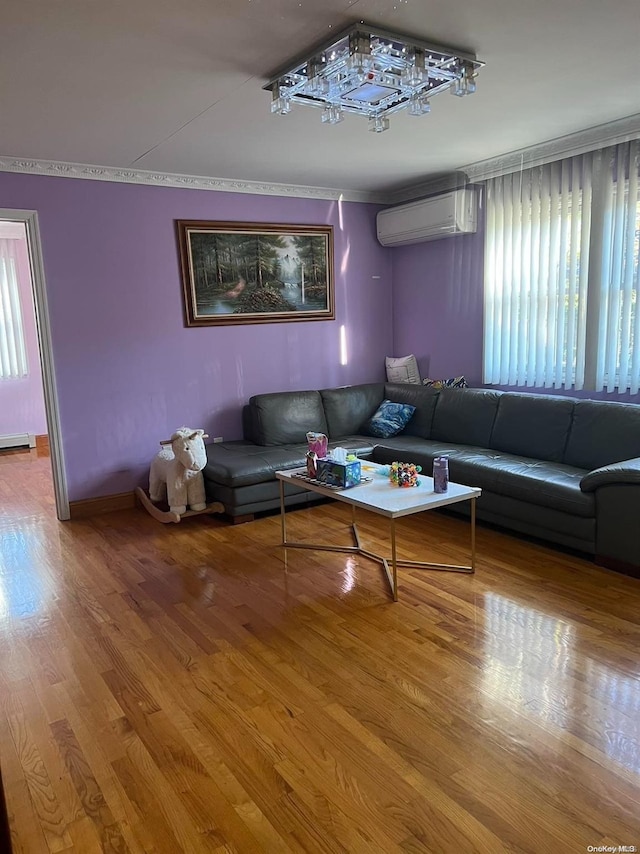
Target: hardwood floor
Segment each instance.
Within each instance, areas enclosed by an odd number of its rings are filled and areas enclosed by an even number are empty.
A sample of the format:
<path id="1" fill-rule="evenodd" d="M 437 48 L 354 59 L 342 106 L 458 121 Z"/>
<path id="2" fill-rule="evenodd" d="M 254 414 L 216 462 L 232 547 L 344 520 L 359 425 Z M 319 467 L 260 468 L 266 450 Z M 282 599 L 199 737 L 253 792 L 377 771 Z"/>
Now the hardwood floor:
<path id="1" fill-rule="evenodd" d="M 475 576 L 401 570 L 398 604 L 390 603 L 379 565 L 336 553 L 281 550 L 277 515 L 235 527 L 214 516 L 163 526 L 138 509 L 67 523 L 56 522 L 47 459 L 33 452 L 0 456 L 0 758 L 14 852 L 189 852 L 332 852 L 463 852 L 585 852 L 589 846 L 640 846 L 640 581 L 594 567 L 591 563 L 484 528 L 478 529 L 478 569 Z M 466 561 L 469 523 L 432 513 L 402 520 L 400 550 L 407 557 Z M 345 534 L 349 508 L 330 504 L 289 515 L 290 536 L 335 542 Z M 385 546 L 386 529 L 380 518 L 362 514 L 358 526 L 377 551 Z"/>

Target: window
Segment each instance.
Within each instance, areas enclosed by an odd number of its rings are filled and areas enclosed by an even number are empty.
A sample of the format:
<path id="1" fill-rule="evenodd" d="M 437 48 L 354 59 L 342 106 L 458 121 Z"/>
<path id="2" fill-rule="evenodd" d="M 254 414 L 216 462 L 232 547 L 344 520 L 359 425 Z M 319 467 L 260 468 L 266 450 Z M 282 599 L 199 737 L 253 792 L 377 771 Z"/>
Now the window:
<path id="1" fill-rule="evenodd" d="M 637 161 L 630 173 L 623 157 L 618 159 L 616 180 L 605 183 L 602 222 L 598 227 L 602 246 L 599 252 L 599 266 L 594 287 L 598 289 L 595 301 L 593 326 L 597 328 L 597 343 L 595 347 L 592 372 L 595 376 L 595 389 L 612 391 L 616 387 L 637 393 L 640 386 L 640 314 L 637 310 L 640 224 L 640 198 Z"/>
<path id="2" fill-rule="evenodd" d="M 0 238 L 0 380 L 27 376 L 28 369 L 17 272 L 17 240 L 9 238 Z"/>
<path id="3" fill-rule="evenodd" d="M 602 151 L 582 155 L 487 181 L 487 220 L 485 246 L 484 378 L 486 383 L 534 387 L 566 387 L 638 391 L 640 386 L 640 312 L 636 311 L 638 283 L 640 216 L 639 178 L 640 140 Z"/>

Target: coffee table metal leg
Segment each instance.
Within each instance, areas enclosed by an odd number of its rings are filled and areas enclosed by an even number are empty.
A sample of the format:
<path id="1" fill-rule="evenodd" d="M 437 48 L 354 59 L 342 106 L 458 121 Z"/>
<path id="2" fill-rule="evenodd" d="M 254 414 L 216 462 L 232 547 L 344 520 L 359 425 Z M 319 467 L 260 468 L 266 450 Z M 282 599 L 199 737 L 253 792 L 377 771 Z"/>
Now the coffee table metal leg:
<path id="1" fill-rule="evenodd" d="M 284 482 L 279 479 L 280 510 L 281 520 L 281 539 L 282 545 L 286 545 L 286 528 L 285 515 L 284 492 Z"/>
<path id="2" fill-rule="evenodd" d="M 354 505 L 351 505 L 351 527 L 352 535 L 354 539 L 355 546 L 360 554 L 362 551 L 362 547 L 356 523 L 356 509 Z"/>
<path id="3" fill-rule="evenodd" d="M 471 501 L 471 571 L 475 573 L 476 551 L 476 498 L 472 498 Z"/>
<path id="4" fill-rule="evenodd" d="M 398 601 L 397 586 L 397 567 L 399 563 L 397 559 L 395 529 L 395 519 L 391 518 L 390 523 L 391 555 L 390 559 L 365 549 L 360 549 L 360 554 L 381 563 L 392 595 L 393 601 Z"/>
<path id="5" fill-rule="evenodd" d="M 395 519 L 391 518 L 391 539 L 392 561 L 392 567 L 393 577 L 392 590 L 393 600 L 398 601 L 397 586 L 397 562 L 396 539 Z"/>
<path id="6" fill-rule="evenodd" d="M 430 562 L 406 560 L 398 560 L 396 566 L 427 570 L 436 570 L 472 574 L 475 572 L 476 554 L 476 498 L 470 498 L 471 506 L 470 510 L 471 522 L 471 560 L 469 565 L 460 565 Z"/>
<path id="7" fill-rule="evenodd" d="M 471 565 L 459 565 L 407 560 L 398 560 L 397 555 L 395 518 L 390 518 L 391 558 L 387 558 L 363 547 L 359 535 L 355 522 L 355 506 L 351 505 L 352 513 L 351 530 L 355 545 L 349 546 L 340 546 L 309 543 L 287 542 L 286 533 L 284 494 L 284 482 L 279 479 L 282 544 L 285 548 L 292 548 L 323 551 L 329 551 L 356 554 L 375 560 L 382 565 L 394 601 L 398 601 L 397 567 L 467 573 L 475 573 L 476 553 L 476 498 L 471 498 Z"/>

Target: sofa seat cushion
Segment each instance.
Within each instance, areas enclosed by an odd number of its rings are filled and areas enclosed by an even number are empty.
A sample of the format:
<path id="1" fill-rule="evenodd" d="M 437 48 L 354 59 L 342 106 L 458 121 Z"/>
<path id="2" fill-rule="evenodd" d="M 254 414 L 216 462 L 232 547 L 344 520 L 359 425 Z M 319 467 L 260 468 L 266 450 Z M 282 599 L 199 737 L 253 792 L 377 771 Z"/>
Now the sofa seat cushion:
<path id="1" fill-rule="evenodd" d="M 206 445 L 207 463 L 202 472 L 205 480 L 233 488 L 243 487 L 275 480 L 275 471 L 305 466 L 308 444 L 289 444 L 272 447 L 260 446 L 243 440 Z M 364 457 L 368 456 L 372 450 L 371 437 L 349 436 L 330 444 L 329 449 L 339 445 Z"/>
<path id="2" fill-rule="evenodd" d="M 372 458 L 379 463 L 389 463 L 396 460 L 421 464 L 426 474 L 431 474 L 433 457 L 446 455 L 449 459 L 449 476 L 452 481 L 472 486 L 533 504 L 544 506 L 569 514 L 590 518 L 595 516 L 595 501 L 592 494 L 581 492 L 580 482 L 586 470 L 562 464 L 536 460 L 475 446 L 449 444 L 437 441 L 422 441 L 400 436 L 387 440 L 374 448 Z"/>
<path id="3" fill-rule="evenodd" d="M 580 482 L 586 471 L 567 465 L 487 451 L 480 454 L 459 455 L 450 461 L 450 476 L 452 480 L 460 479 L 464 484 L 480 486 L 505 496 L 571 514 L 589 518 L 595 516 L 595 496 L 581 491 Z"/>
<path id="4" fill-rule="evenodd" d="M 386 464 L 396 461 L 419 463 L 427 474 L 431 474 L 433 457 L 445 455 L 451 459 L 470 453 L 483 453 L 484 449 L 480 447 L 460 445 L 434 440 L 424 440 L 403 434 L 388 439 L 377 440 L 373 451 L 372 458 L 375 462 Z"/>
<path id="5" fill-rule="evenodd" d="M 338 447 L 344 448 L 350 453 L 355 453 L 359 458 L 367 459 L 371 457 L 375 441 L 372 437 L 360 434 L 354 434 L 341 437 L 329 442 L 328 447 L 329 451 Z"/>
<path id="6" fill-rule="evenodd" d="M 433 440 L 418 440 L 400 436 L 385 441 L 375 447 L 372 457 L 375 462 L 386 464 L 397 461 L 419 464 L 424 474 L 431 476 L 433 468 L 433 458 L 445 455 L 449 460 L 449 479 L 470 486 L 477 486 L 483 489 L 498 489 L 498 480 L 490 461 L 493 459 L 493 453 L 481 447 L 454 444 Z M 464 460 L 479 460 L 487 458 L 480 471 L 471 470 L 469 465 L 464 473 L 457 464 Z"/>
<path id="7" fill-rule="evenodd" d="M 207 456 L 207 463 L 203 471 L 204 481 L 211 481 L 234 488 L 256 484 L 274 479 L 275 471 L 304 465 L 307 446 L 302 444 L 272 447 L 260 446 L 242 441 L 211 444 L 206 446 Z"/>

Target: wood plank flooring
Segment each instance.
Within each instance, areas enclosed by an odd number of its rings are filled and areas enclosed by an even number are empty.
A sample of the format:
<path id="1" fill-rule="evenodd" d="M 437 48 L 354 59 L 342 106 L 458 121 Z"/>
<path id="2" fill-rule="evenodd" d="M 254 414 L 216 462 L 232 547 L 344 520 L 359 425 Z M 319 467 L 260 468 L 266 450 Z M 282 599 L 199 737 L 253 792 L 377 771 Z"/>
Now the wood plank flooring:
<path id="1" fill-rule="evenodd" d="M 137 509 L 70 523 L 56 522 L 47 459 L 34 452 L 0 455 L 0 757 L 14 852 L 157 852 L 163 854 L 307 852 L 399 854 L 587 851 L 589 846 L 640 846 L 640 582 L 553 550 L 482 527 L 478 529 L 478 569 L 475 576 L 401 570 L 398 604 L 390 602 L 379 566 L 361 557 L 280 549 L 278 516 L 235 527 L 216 517 L 198 517 L 167 527 Z M 406 558 L 467 561 L 468 522 L 432 513 L 401 521 L 400 551 Z M 348 507 L 329 504 L 289 515 L 290 536 L 336 542 L 347 536 Z M 378 550 L 384 550 L 387 532 L 380 518 L 360 513 L 360 534 Z"/>

